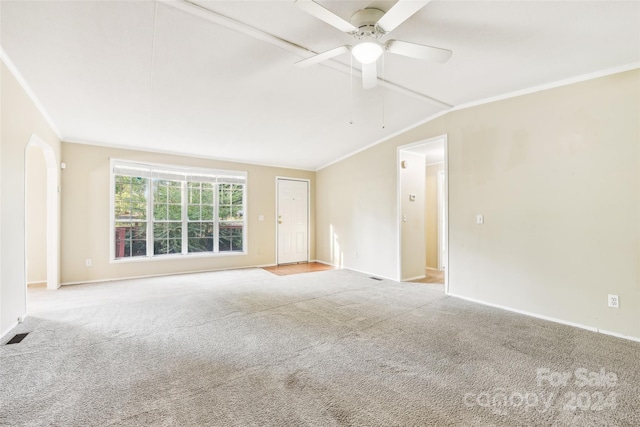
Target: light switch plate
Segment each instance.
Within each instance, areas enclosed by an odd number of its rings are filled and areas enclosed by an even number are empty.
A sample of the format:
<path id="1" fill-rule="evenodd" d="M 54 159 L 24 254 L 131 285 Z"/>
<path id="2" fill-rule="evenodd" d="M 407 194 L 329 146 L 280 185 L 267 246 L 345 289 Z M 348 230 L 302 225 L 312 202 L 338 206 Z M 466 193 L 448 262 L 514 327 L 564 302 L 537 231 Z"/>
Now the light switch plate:
<path id="1" fill-rule="evenodd" d="M 484 224 L 484 216 L 482 214 L 478 214 L 476 220 L 477 220 L 477 224 Z"/>

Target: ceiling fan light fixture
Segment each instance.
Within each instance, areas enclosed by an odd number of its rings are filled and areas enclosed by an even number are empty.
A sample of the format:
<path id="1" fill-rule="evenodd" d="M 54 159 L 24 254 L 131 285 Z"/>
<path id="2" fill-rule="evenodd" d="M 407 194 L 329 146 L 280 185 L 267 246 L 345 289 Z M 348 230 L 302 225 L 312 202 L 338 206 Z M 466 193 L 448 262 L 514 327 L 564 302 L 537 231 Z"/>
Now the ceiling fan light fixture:
<path id="1" fill-rule="evenodd" d="M 369 64 L 375 62 L 382 55 L 383 51 L 383 47 L 378 43 L 369 41 L 365 41 L 358 44 L 352 48 L 352 54 L 355 59 L 362 64 Z"/>

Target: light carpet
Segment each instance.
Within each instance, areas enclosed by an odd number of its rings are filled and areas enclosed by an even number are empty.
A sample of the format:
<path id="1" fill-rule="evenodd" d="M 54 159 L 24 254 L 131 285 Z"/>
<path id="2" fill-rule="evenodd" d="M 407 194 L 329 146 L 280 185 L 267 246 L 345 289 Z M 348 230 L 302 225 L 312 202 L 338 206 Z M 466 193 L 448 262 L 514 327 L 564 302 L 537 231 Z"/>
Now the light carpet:
<path id="1" fill-rule="evenodd" d="M 0 426 L 422 426 L 477 425 L 518 426 L 531 425 L 640 426 L 640 344 L 466 302 L 420 284 L 377 281 L 346 269 L 279 277 L 259 268 L 65 287 L 60 290 L 30 293 L 30 308 L 35 312 L 13 332 L 31 332 L 20 344 L 0 345 Z"/>

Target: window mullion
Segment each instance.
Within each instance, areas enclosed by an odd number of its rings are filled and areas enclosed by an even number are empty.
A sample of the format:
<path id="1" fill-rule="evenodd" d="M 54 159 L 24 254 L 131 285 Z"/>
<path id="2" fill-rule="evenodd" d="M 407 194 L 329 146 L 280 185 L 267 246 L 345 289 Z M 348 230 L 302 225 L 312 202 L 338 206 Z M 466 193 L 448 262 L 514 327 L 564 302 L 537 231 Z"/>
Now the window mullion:
<path id="1" fill-rule="evenodd" d="M 215 183 L 213 187 L 214 187 L 214 193 L 213 197 L 214 203 L 214 216 L 213 220 L 214 224 L 213 237 L 213 253 L 219 253 L 219 187 L 220 183 Z"/>
<path id="2" fill-rule="evenodd" d="M 187 182 L 183 180 L 181 184 L 182 186 L 182 222 L 182 254 L 188 254 L 188 214 L 187 210 L 188 206 L 187 187 Z"/>
<path id="3" fill-rule="evenodd" d="M 149 195 L 147 201 L 147 234 L 146 245 L 147 257 L 153 257 L 154 242 L 153 223 L 153 219 L 154 187 L 153 178 L 147 178 L 148 186 L 148 193 Z"/>

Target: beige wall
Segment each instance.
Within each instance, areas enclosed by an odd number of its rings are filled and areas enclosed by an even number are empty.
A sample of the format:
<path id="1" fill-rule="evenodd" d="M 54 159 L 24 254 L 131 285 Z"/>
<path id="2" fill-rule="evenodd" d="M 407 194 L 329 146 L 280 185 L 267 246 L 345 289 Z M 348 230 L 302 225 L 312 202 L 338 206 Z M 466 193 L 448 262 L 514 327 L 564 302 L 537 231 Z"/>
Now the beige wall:
<path id="1" fill-rule="evenodd" d="M 0 249 L 2 256 L 0 260 L 0 335 L 4 334 L 15 325 L 18 317 L 25 315 L 26 307 L 25 288 L 26 284 L 25 267 L 25 156 L 26 148 L 34 133 L 52 148 L 57 160 L 60 158 L 60 142 L 41 114 L 3 62 L 0 73 L 1 86 L 0 153 L 1 168 L 0 173 L 0 218 L 2 218 L 0 229 L 1 242 Z"/>
<path id="2" fill-rule="evenodd" d="M 27 149 L 26 186 L 26 199 L 27 265 L 27 283 L 45 283 L 47 279 L 47 247 L 46 232 L 47 196 L 46 192 L 47 174 L 45 159 L 41 148 L 30 145 Z"/>
<path id="3" fill-rule="evenodd" d="M 328 237 L 330 231 L 340 235 L 340 250 L 347 254 L 364 244 L 377 250 L 365 259 L 344 258 L 346 267 L 396 278 L 397 264 L 396 147 L 444 134 L 448 135 L 449 215 L 449 289 L 452 294 L 625 335 L 640 337 L 640 285 L 639 281 L 640 239 L 640 71 L 636 70 L 452 112 L 317 172 L 318 238 L 318 259 L 332 261 Z M 620 309 L 607 308 L 608 293 L 620 295 Z M 485 214 L 485 225 L 475 225 L 475 215 Z M 373 184 L 377 191 L 362 191 Z"/>
<path id="4" fill-rule="evenodd" d="M 315 259 L 315 172 L 267 167 L 196 158 L 77 144 L 63 143 L 63 161 L 68 165 L 62 174 L 63 203 L 62 208 L 62 259 L 61 274 L 63 283 L 70 283 L 185 272 L 275 264 L 276 236 L 275 220 L 276 204 L 276 176 L 311 179 L 311 229 L 310 238 L 311 248 L 310 259 Z M 248 254 L 201 257 L 185 257 L 181 259 L 161 259 L 110 263 L 110 158 L 196 167 L 248 171 L 247 219 L 248 223 Z M 92 267 L 86 267 L 84 261 L 92 258 Z M 258 215 L 264 215 L 264 221 L 258 221 Z"/>
<path id="5" fill-rule="evenodd" d="M 402 280 L 412 280 L 425 277 L 425 261 L 426 255 L 425 238 L 425 185 L 426 169 L 425 156 L 403 150 L 399 154 L 399 162 L 405 161 L 405 167 L 400 168 L 401 192 L 400 202 L 402 219 L 401 223 L 401 274 Z M 415 200 L 410 200 L 410 195 L 415 195 Z"/>
<path id="6" fill-rule="evenodd" d="M 427 268 L 438 269 L 438 247 L 439 231 L 438 222 L 439 218 L 438 193 L 438 172 L 444 171 L 444 163 L 432 164 L 426 167 L 426 183 L 425 187 L 426 193 L 425 214 L 426 264 Z"/>

